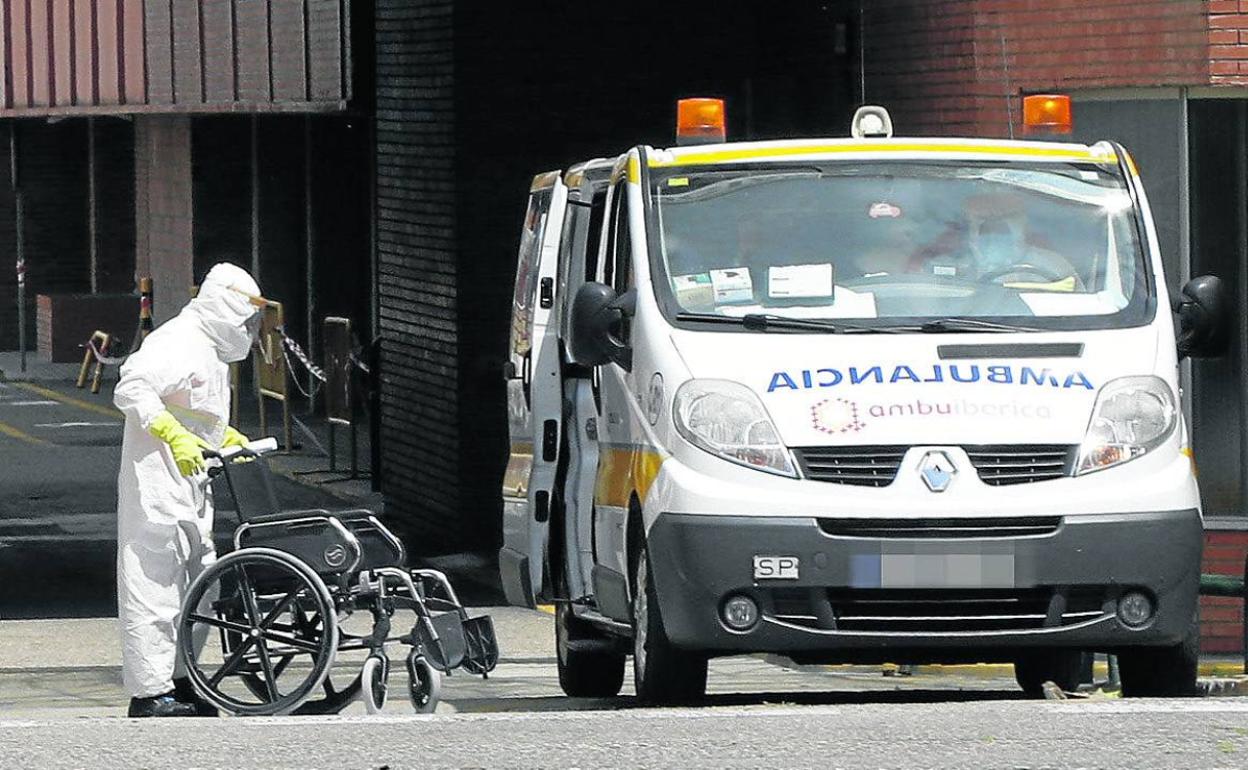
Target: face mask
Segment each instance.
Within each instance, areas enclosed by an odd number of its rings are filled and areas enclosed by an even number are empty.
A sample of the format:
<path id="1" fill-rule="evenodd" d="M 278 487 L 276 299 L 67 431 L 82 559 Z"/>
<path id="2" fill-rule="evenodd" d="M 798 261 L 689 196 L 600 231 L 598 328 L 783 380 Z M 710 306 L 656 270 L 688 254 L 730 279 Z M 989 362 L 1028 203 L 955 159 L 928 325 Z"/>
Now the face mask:
<path id="1" fill-rule="evenodd" d="M 1020 233 L 1010 230 L 1006 232 L 983 233 L 978 237 L 976 247 L 980 270 L 985 271 L 998 269 L 1019 263 L 1023 257 L 1023 240 Z"/>
<path id="2" fill-rule="evenodd" d="M 262 312 L 257 312 L 248 318 L 244 325 L 244 328 L 250 339 L 254 342 L 257 338 L 261 328 L 262 316 Z"/>

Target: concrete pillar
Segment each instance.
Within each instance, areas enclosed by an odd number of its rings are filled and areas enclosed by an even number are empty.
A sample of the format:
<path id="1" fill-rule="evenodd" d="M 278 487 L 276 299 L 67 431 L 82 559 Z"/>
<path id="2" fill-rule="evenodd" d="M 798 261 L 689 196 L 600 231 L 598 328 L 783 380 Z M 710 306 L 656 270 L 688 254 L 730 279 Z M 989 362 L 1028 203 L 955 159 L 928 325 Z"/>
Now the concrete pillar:
<path id="1" fill-rule="evenodd" d="M 157 325 L 172 317 L 186 304 L 193 281 L 193 222 L 191 125 L 189 116 L 135 116 L 135 156 L 136 276 L 151 275 L 154 283 L 154 316 Z"/>

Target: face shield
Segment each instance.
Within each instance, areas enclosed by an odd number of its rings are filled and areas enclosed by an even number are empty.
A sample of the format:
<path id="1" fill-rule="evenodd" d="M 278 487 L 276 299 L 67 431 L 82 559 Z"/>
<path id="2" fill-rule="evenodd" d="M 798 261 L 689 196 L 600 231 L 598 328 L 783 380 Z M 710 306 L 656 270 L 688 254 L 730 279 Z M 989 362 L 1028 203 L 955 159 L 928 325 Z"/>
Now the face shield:
<path id="1" fill-rule="evenodd" d="M 200 320 L 203 330 L 214 344 L 219 359 L 227 364 L 246 358 L 258 334 L 262 310 L 268 303 L 259 292 L 259 287 L 246 271 L 226 262 L 213 267 L 205 278 L 199 293 L 192 301 L 189 307 Z"/>

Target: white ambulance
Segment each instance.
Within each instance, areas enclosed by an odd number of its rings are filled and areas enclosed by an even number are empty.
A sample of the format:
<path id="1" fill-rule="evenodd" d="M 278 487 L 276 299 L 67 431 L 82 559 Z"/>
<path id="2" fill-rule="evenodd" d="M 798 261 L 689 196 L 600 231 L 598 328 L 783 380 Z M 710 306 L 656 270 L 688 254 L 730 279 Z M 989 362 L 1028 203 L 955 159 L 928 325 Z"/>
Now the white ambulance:
<path id="1" fill-rule="evenodd" d="M 686 703 L 704 694 L 709 657 L 773 652 L 803 663 L 1012 661 L 1020 686 L 1034 695 L 1048 679 L 1069 690 L 1078 684 L 1083 651 L 1116 652 L 1126 695 L 1178 695 L 1194 687 L 1202 520 L 1191 448 L 1180 405 L 1179 359 L 1219 353 L 1222 297 L 1219 279 L 1203 275 L 1169 296 L 1148 204 L 1132 158 L 1116 143 L 895 138 L 883 108 L 860 108 L 849 138 L 724 144 L 722 101 L 688 99 L 680 104 L 677 148 L 644 147 L 535 178 L 522 233 L 507 376 L 511 453 L 503 488 L 505 525 L 499 564 L 508 599 L 518 605 L 555 603 L 560 682 L 570 696 L 614 696 L 631 654 L 637 695 L 646 703 Z M 1031 96 L 1025 108 L 1029 126 L 1069 124 L 1069 100 Z"/>

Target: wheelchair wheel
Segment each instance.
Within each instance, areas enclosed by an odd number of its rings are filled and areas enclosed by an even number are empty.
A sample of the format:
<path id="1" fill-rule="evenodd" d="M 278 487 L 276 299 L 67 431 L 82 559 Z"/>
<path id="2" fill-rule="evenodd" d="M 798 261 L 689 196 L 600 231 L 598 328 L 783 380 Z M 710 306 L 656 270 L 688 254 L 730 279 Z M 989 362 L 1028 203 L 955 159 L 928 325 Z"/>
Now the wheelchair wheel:
<path id="1" fill-rule="evenodd" d="M 366 712 L 370 714 L 378 714 L 383 710 L 387 699 L 387 685 L 389 664 L 388 659 L 382 655 L 369 655 L 364 664 L 360 678 L 362 694 Z"/>
<path id="2" fill-rule="evenodd" d="M 333 599 L 321 578 L 303 562 L 288 553 L 268 548 L 247 548 L 227 554 L 202 573 L 190 586 L 183 608 L 178 637 L 180 650 L 189 676 L 199 694 L 220 710 L 239 715 L 277 715 L 293 712 L 324 683 L 335 658 L 338 644 L 338 628 Z"/>
<path id="3" fill-rule="evenodd" d="M 409 697 L 415 711 L 422 714 L 433 713 L 440 699 L 441 675 L 424 656 L 414 650 L 408 655 L 407 664 L 409 676 Z"/>

